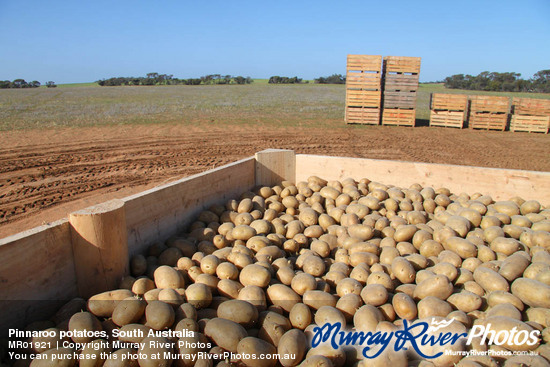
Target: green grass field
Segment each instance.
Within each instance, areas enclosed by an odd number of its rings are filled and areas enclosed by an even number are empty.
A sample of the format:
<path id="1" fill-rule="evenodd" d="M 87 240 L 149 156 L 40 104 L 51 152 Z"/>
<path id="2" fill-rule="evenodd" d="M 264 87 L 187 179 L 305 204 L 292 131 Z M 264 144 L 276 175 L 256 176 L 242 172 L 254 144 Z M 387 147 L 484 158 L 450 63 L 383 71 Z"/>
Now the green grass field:
<path id="1" fill-rule="evenodd" d="M 258 80 L 249 85 L 174 86 L 132 87 L 100 87 L 93 83 L 64 84 L 57 88 L 13 89 L 0 90 L 0 130 L 7 130 L 67 126 L 71 127 L 138 123 L 142 124 L 171 123 L 201 125 L 206 123 L 220 125 L 246 124 L 268 126 L 312 126 L 343 127 L 345 90 L 345 85 L 321 85 L 312 83 L 299 85 L 269 85 L 266 80 Z M 550 99 L 550 94 L 506 93 L 449 90 L 438 84 L 421 84 L 417 100 L 417 119 L 427 121 L 429 117 L 429 99 L 432 92 L 503 95 Z"/>

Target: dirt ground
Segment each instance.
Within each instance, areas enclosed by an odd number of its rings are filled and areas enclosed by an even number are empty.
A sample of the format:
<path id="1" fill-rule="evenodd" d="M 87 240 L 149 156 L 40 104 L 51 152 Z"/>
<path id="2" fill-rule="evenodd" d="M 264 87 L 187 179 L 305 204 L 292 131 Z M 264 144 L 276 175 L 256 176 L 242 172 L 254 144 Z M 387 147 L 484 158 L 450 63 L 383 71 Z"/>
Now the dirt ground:
<path id="1" fill-rule="evenodd" d="M 246 157 L 266 148 L 278 148 L 293 149 L 298 153 L 441 163 L 527 170 L 550 171 L 550 136 L 540 134 L 463 130 L 424 127 L 412 128 L 378 126 L 307 129 L 259 128 L 252 130 L 247 126 L 191 127 L 173 124 L 157 125 L 136 125 L 16 131 L 2 132 L 0 150 L 0 238 L 49 222 L 66 217 L 69 212 L 110 199 L 121 197 Z"/>

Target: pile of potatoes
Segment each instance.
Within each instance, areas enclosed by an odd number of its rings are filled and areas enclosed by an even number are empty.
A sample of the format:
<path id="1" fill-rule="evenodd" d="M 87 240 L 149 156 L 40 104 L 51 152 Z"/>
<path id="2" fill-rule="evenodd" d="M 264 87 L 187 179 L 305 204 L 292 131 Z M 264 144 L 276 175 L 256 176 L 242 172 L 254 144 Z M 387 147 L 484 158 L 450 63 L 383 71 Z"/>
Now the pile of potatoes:
<path id="1" fill-rule="evenodd" d="M 223 205 L 215 205 L 202 212 L 186 233 L 152 245 L 147 254 L 134 256 L 130 263 L 131 275 L 122 279 L 120 289 L 92 296 L 84 306 L 83 300 L 73 300 L 56 314 L 54 328 L 65 329 L 122 330 L 193 330 L 194 337 L 181 338 L 195 346 L 172 350 L 182 354 L 203 352 L 218 355 L 225 351 L 250 356 L 241 360 L 210 359 L 162 361 L 145 358 L 124 362 L 110 358 L 104 362 L 96 351 L 87 347 L 81 352 L 94 354 L 88 365 L 193 366 L 218 366 L 241 365 L 253 367 L 284 366 L 434 366 L 513 366 L 517 365 L 548 366 L 550 358 L 550 211 L 534 200 L 526 201 L 518 197 L 496 202 L 488 195 L 453 194 L 446 188 L 435 189 L 415 184 L 405 189 L 367 180 L 326 181 L 312 176 L 305 182 L 285 182 L 273 187 L 261 187 Z M 489 346 L 476 342 L 469 346 L 462 343 L 444 347 L 458 351 L 491 349 L 495 351 L 535 350 L 536 356 L 474 356 L 446 355 L 426 361 L 414 354 L 412 348 L 398 352 L 387 351 L 374 360 L 362 360 L 361 349 L 334 349 L 326 344 L 310 349 L 309 343 L 314 326 L 337 322 L 359 331 L 396 331 L 405 321 L 431 320 L 454 319 L 446 331 L 465 332 L 476 324 L 491 325 L 491 330 L 540 330 L 540 341 L 534 346 L 495 345 Z M 168 347 L 146 348 L 142 350 L 120 350 L 107 352 L 153 354 Z M 251 358 L 262 353 L 282 355 L 279 360 Z M 139 342 L 148 338 L 119 337 L 122 341 Z M 81 343 L 99 343 L 92 338 L 76 338 Z M 178 342 L 171 337 L 154 337 L 162 342 Z M 283 354 L 293 354 L 294 358 L 283 358 Z"/>

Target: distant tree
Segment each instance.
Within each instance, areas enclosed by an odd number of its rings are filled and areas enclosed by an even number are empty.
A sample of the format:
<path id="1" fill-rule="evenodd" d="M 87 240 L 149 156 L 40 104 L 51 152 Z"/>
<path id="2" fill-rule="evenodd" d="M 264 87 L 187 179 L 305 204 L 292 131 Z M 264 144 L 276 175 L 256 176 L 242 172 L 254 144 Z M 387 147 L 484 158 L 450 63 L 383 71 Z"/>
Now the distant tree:
<path id="1" fill-rule="evenodd" d="M 285 77 L 275 76 L 271 76 L 268 81 L 268 83 L 273 84 L 298 84 L 302 82 L 302 79 L 295 76 L 296 77 Z"/>
<path id="2" fill-rule="evenodd" d="M 5 81 L 0 81 L 0 89 L 4 89 L 11 88 L 11 82 L 8 80 L 3 80 Z"/>
<path id="3" fill-rule="evenodd" d="M 328 77 L 320 77 L 314 80 L 316 82 L 314 83 L 325 84 L 345 84 L 346 80 L 346 78 L 340 74 L 334 74 Z"/>
<path id="4" fill-rule="evenodd" d="M 56 82 L 51 81 L 47 81 L 45 85 L 48 87 L 46 88 L 54 88 L 58 86 L 54 83 Z"/>
<path id="5" fill-rule="evenodd" d="M 29 85 L 31 88 L 35 88 L 40 87 L 41 83 L 35 80 L 35 81 L 30 82 Z"/>
<path id="6" fill-rule="evenodd" d="M 533 90 L 537 92 L 546 92 L 546 93 L 550 92 L 550 69 L 545 69 L 547 70 L 541 70 L 534 74 L 532 79 L 531 80 Z"/>
<path id="7" fill-rule="evenodd" d="M 27 82 L 23 79 L 15 79 L 12 83 L 12 88 L 26 88 L 28 86 Z"/>

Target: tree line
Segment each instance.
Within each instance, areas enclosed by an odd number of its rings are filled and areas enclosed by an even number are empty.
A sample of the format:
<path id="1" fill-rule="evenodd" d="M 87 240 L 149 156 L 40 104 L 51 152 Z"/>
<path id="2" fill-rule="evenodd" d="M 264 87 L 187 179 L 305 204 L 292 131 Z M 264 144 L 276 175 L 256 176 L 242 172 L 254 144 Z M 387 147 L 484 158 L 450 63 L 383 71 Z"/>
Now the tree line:
<path id="1" fill-rule="evenodd" d="M 508 72 L 501 73 L 484 71 L 476 76 L 460 74 L 453 75 L 444 79 L 444 83 L 445 87 L 453 89 L 479 90 L 484 91 L 519 92 L 531 92 L 550 93 L 550 69 L 538 71 L 529 79 L 522 79 L 520 73 Z"/>
<path id="2" fill-rule="evenodd" d="M 41 86 L 41 83 L 35 80 L 36 81 L 27 82 L 23 79 L 16 79 L 12 81 L 7 80 L 1 81 L 0 79 L 0 89 L 19 88 L 37 88 Z M 48 81 L 45 85 L 49 88 L 54 87 L 56 87 L 56 84 L 52 81 Z"/>
<path id="3" fill-rule="evenodd" d="M 273 84 L 293 84 L 308 83 L 308 81 L 305 81 L 301 78 L 296 77 L 292 77 L 270 76 L 268 83 Z M 345 84 L 346 78 L 340 74 L 335 74 L 325 77 L 321 77 L 314 79 L 314 82 L 320 84 Z"/>
<path id="4" fill-rule="evenodd" d="M 204 76 L 197 78 L 182 79 L 173 77 L 173 75 L 154 73 L 149 73 L 144 77 L 114 77 L 97 81 L 95 82 L 101 86 L 143 86 L 166 85 L 208 85 L 241 84 L 249 84 L 254 81 L 249 77 L 214 74 Z"/>

